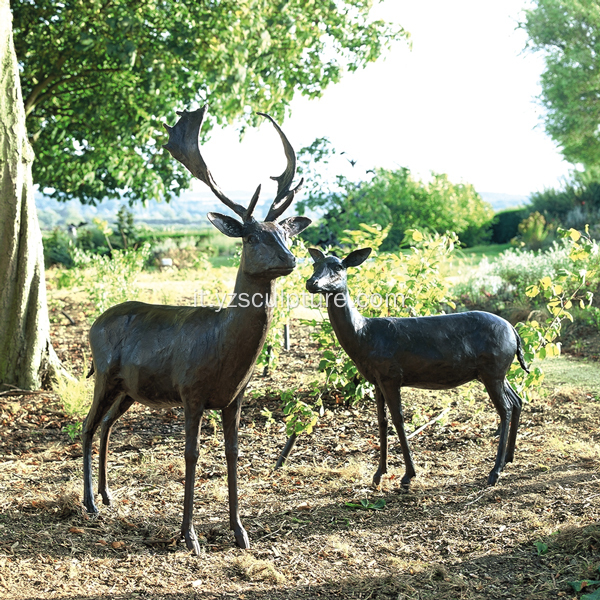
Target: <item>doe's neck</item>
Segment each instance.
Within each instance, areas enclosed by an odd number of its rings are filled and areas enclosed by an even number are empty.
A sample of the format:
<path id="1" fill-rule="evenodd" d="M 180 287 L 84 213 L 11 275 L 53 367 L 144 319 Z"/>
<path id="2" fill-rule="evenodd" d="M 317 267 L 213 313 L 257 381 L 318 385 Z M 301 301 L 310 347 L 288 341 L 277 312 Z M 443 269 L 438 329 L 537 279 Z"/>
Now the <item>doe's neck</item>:
<path id="1" fill-rule="evenodd" d="M 332 326 L 342 346 L 346 350 L 346 343 L 349 343 L 351 339 L 360 334 L 366 323 L 366 319 L 357 309 L 349 293 L 347 287 L 344 291 L 336 294 L 328 294 L 326 298 L 329 318 Z"/>

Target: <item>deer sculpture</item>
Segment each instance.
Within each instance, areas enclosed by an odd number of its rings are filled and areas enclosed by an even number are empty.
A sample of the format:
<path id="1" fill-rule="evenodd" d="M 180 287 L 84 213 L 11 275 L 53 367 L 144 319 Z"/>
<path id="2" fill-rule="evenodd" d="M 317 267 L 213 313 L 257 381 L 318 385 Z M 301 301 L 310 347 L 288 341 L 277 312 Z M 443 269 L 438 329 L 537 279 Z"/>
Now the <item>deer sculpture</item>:
<path id="1" fill-rule="evenodd" d="M 369 256 L 371 248 L 352 251 L 345 259 L 325 255 L 318 249 L 309 249 L 314 265 L 314 272 L 306 284 L 308 292 L 323 294 L 326 298 L 329 318 L 338 340 L 365 379 L 375 386 L 380 444 L 379 466 L 373 478 L 374 485 L 379 485 L 382 475 L 387 472 L 387 406 L 400 440 L 406 471 L 401 482 L 406 489 L 416 474 L 405 431 L 400 388 L 406 386 L 425 389 L 450 389 L 476 379 L 483 383 L 500 417 L 500 437 L 495 464 L 488 478 L 488 485 L 495 485 L 506 462 L 513 462 L 522 401 L 506 379 L 506 375 L 516 355 L 523 369 L 528 372 L 523 355 L 520 337 L 510 323 L 496 315 L 478 311 L 434 316 L 403 318 L 366 318 L 358 312 L 348 292 L 347 268 L 361 265 Z"/>
<path id="2" fill-rule="evenodd" d="M 140 302 L 126 302 L 108 309 L 92 325 L 89 336 L 95 374 L 93 403 L 83 425 L 82 435 L 84 478 L 84 505 L 89 513 L 98 513 L 92 490 L 92 438 L 101 422 L 98 491 L 104 504 L 110 505 L 112 498 L 107 483 L 107 450 L 112 425 L 135 401 L 154 409 L 181 406 L 185 409 L 185 490 L 181 534 L 188 548 L 198 555 L 201 549 L 192 522 L 195 472 L 199 451 L 200 422 L 204 410 L 222 410 L 229 499 L 230 523 L 238 547 L 249 548 L 249 539 L 239 517 L 237 484 L 238 431 L 242 398 L 267 334 L 274 306 L 275 279 L 292 273 L 296 260 L 287 247 L 288 240 L 311 224 L 309 219 L 298 216 L 275 222 L 290 205 L 302 182 L 292 188 L 296 162 L 294 150 L 278 125 L 267 115 L 281 138 L 288 164 L 283 174 L 273 178 L 278 183 L 276 196 L 263 223 L 251 217 L 261 191 L 258 187 L 247 208 L 230 200 L 217 186 L 200 153 L 198 137 L 206 111 L 204 107 L 194 112 L 182 111 L 175 127 L 167 127 L 169 138 L 165 148 L 196 177 L 205 183 L 220 200 L 240 217 L 241 221 L 223 214 L 209 213 L 208 218 L 217 229 L 228 236 L 242 239 L 242 253 L 232 301 L 227 308 L 150 305 Z"/>

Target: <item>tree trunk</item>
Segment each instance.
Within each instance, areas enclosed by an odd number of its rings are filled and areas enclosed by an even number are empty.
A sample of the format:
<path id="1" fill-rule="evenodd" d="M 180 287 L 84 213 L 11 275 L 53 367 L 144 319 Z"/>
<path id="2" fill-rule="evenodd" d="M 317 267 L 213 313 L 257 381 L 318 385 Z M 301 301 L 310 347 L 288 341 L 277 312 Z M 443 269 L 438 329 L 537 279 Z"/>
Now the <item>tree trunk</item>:
<path id="1" fill-rule="evenodd" d="M 8 0 L 0 0 L 0 386 L 8 384 L 24 389 L 34 389 L 49 385 L 59 367 L 59 362 L 50 342 L 50 330 L 46 299 L 42 239 L 33 195 L 32 166 L 34 154 L 27 138 L 18 67 L 12 36 L 12 17 Z"/>

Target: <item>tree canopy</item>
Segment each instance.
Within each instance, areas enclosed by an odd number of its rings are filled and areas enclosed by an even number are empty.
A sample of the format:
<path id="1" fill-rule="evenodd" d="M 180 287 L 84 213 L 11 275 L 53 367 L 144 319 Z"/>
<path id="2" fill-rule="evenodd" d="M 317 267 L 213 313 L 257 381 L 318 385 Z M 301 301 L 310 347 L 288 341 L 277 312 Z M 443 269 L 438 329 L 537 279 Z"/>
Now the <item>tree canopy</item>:
<path id="1" fill-rule="evenodd" d="M 541 78 L 541 100 L 547 111 L 545 118 L 545 128 L 550 137 L 559 145 L 566 160 L 573 163 L 581 163 L 586 166 L 600 165 L 600 7 L 597 0 L 536 0 L 535 7 L 525 12 L 525 20 L 521 25 L 529 36 L 528 46 L 535 51 L 544 52 L 546 69 Z"/>
<path id="2" fill-rule="evenodd" d="M 33 169 L 34 181 L 60 199 L 78 198 L 84 203 L 95 203 L 106 197 L 122 195 L 132 200 L 175 194 L 189 183 L 189 174 L 160 147 L 166 140 L 161 123 L 174 117 L 174 111 L 198 103 L 210 102 L 212 117 L 207 127 L 237 120 L 249 126 L 255 122 L 255 110 L 267 111 L 280 121 L 295 92 L 317 98 L 328 84 L 338 81 L 345 70 L 352 71 L 378 58 L 393 41 L 406 36 L 402 28 L 369 18 L 372 0 L 63 0 L 12 0 L 16 52 L 18 56 L 29 135 L 37 157 Z"/>

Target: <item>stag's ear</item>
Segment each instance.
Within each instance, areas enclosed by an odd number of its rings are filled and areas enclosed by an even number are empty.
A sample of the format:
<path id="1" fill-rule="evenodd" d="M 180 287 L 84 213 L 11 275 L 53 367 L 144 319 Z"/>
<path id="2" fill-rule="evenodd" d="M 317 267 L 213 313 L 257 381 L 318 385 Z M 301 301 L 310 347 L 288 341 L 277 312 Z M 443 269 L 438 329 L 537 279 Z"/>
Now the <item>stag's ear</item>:
<path id="1" fill-rule="evenodd" d="M 350 253 L 342 262 L 345 267 L 355 267 L 361 264 L 367 259 L 371 252 L 371 248 L 365 248 L 357 250 Z"/>
<path id="2" fill-rule="evenodd" d="M 243 237 L 243 224 L 231 217 L 219 213 L 209 212 L 206 216 L 212 224 L 221 232 L 229 237 Z"/>
<path id="3" fill-rule="evenodd" d="M 295 216 L 293 217 L 289 217 L 278 223 L 286 232 L 289 237 L 292 237 L 298 234 L 307 228 L 312 222 L 310 218 L 299 216 Z"/>
<path id="4" fill-rule="evenodd" d="M 325 257 L 324 253 L 317 249 L 312 248 L 308 248 L 308 251 L 312 258 L 315 263 L 325 258 Z"/>

